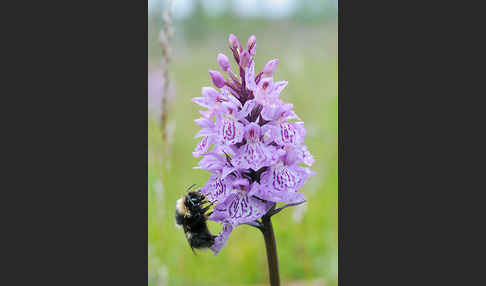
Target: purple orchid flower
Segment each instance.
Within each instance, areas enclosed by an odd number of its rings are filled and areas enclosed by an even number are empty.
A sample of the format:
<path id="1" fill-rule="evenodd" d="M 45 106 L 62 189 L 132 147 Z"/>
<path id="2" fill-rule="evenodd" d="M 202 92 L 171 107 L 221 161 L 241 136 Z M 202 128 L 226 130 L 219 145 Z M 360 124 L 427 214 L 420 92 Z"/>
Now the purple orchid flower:
<path id="1" fill-rule="evenodd" d="M 273 204 L 269 202 L 265 202 L 253 196 L 257 192 L 259 187 L 257 183 L 250 184 L 247 179 L 240 178 L 233 181 L 232 187 L 233 189 L 228 195 L 225 200 L 218 204 L 214 209 L 214 211 L 209 220 L 211 220 L 219 222 L 228 223 L 234 226 L 244 223 L 252 222 L 261 217 L 271 208 Z"/>
<path id="2" fill-rule="evenodd" d="M 196 97 L 192 99 L 193 102 L 208 109 L 200 112 L 204 117 L 209 118 L 213 116 L 218 112 L 221 107 L 221 103 L 228 100 L 227 97 L 227 93 L 219 92 L 211 87 L 202 87 L 202 97 Z"/>
<path id="3" fill-rule="evenodd" d="M 250 169 L 257 170 L 261 168 L 266 166 L 270 166 L 274 161 L 271 152 L 274 148 L 268 148 L 261 140 L 262 136 L 261 127 L 253 122 L 248 124 L 245 128 L 245 133 L 244 137 L 246 140 L 246 144 L 241 147 L 238 154 L 232 161 L 235 167 L 242 169 Z"/>
<path id="4" fill-rule="evenodd" d="M 306 147 L 300 147 L 288 150 L 280 162 L 270 168 L 261 175 L 260 183 L 260 187 L 254 195 L 268 201 L 289 203 L 287 204 L 293 204 L 305 201 L 305 197 L 302 193 L 298 193 L 298 189 L 305 183 L 307 178 L 308 178 L 315 174 L 308 168 L 298 166 L 301 162 L 312 166 L 314 160 L 308 151 Z"/>
<path id="5" fill-rule="evenodd" d="M 281 146 L 298 146 L 304 141 L 306 132 L 302 121 L 296 122 L 292 122 L 289 120 L 298 119 L 299 118 L 292 109 L 294 105 L 290 104 L 282 104 L 275 107 L 268 106 L 264 106 L 260 115 L 264 120 L 269 121 L 267 125 L 264 125 L 265 135 L 269 132 L 269 137 L 274 139 L 275 143 Z"/>
<path id="6" fill-rule="evenodd" d="M 274 108 L 282 104 L 282 102 L 280 99 L 280 95 L 289 82 L 285 81 L 281 81 L 274 83 L 272 77 L 266 77 L 261 80 L 257 86 L 254 91 L 256 101 L 266 107 Z"/>
<path id="7" fill-rule="evenodd" d="M 256 37 L 252 36 L 247 40 L 246 50 L 240 44 L 236 36 L 231 34 L 228 41 L 234 59 L 238 65 L 239 77 L 232 71 L 228 56 L 219 53 L 216 60 L 224 74 L 214 71 L 209 71 L 213 83 L 218 89 L 211 87 L 203 87 L 201 97 L 196 97 L 191 100 L 205 109 L 200 112 L 202 116 L 194 122 L 202 128 L 195 137 L 202 137 L 192 154 L 196 157 L 202 157 L 196 168 L 208 170 L 211 174 L 209 181 L 199 190 L 215 205 L 209 219 L 223 224 L 223 230 L 216 238 L 212 249 L 216 256 L 224 246 L 230 234 L 235 227 L 241 224 L 251 224 L 264 216 L 278 202 L 293 204 L 305 201 L 305 195 L 298 191 L 314 173 L 308 168 L 300 165 L 312 166 L 314 159 L 303 142 L 306 134 L 303 121 L 293 112 L 293 105 L 284 103 L 280 97 L 288 83 L 287 81 L 273 81 L 273 74 L 278 65 L 278 59 L 270 60 L 261 72 L 255 74 Z"/>

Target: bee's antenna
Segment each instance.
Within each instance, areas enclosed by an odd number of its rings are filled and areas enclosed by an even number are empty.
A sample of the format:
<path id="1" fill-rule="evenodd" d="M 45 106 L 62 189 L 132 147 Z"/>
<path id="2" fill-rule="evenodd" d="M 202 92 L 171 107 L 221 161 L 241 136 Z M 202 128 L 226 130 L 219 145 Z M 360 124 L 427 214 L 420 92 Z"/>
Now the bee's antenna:
<path id="1" fill-rule="evenodd" d="M 191 190 L 195 185 L 196 187 L 196 184 L 192 184 L 189 188 L 186 189 L 187 192 Z"/>

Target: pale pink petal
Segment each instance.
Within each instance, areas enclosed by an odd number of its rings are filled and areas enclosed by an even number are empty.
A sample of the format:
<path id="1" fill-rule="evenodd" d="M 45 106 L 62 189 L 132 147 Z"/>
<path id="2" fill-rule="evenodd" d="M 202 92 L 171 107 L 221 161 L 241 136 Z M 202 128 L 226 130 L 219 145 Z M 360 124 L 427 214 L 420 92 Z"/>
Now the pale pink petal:
<path id="1" fill-rule="evenodd" d="M 279 81 L 275 83 L 274 84 L 273 88 L 279 95 L 283 90 L 288 84 L 288 82 L 286 81 Z"/>
<path id="2" fill-rule="evenodd" d="M 245 104 L 240 112 L 241 116 L 244 117 L 245 117 L 252 111 L 256 104 L 255 100 L 249 100 L 245 102 Z"/>
<path id="3" fill-rule="evenodd" d="M 201 106 L 206 108 L 210 108 L 211 106 L 208 102 L 207 98 L 201 97 L 195 97 L 191 99 L 193 100 L 192 101 L 197 104 Z"/>
<path id="4" fill-rule="evenodd" d="M 202 140 L 197 145 L 194 152 L 192 153 L 194 157 L 198 157 L 207 152 L 211 143 L 210 137 L 206 136 L 202 138 Z"/>
<path id="5" fill-rule="evenodd" d="M 245 78 L 246 86 L 249 90 L 253 91 L 256 90 L 257 86 L 255 82 L 255 71 L 254 73 L 255 66 L 255 62 L 253 61 L 252 60 L 249 68 L 245 70 Z"/>
<path id="6" fill-rule="evenodd" d="M 219 253 L 222 248 L 226 245 L 228 238 L 234 227 L 230 224 L 226 222 L 223 226 L 223 231 L 222 229 L 221 233 L 216 236 L 215 241 L 213 245 L 210 249 L 213 251 L 215 256 Z"/>

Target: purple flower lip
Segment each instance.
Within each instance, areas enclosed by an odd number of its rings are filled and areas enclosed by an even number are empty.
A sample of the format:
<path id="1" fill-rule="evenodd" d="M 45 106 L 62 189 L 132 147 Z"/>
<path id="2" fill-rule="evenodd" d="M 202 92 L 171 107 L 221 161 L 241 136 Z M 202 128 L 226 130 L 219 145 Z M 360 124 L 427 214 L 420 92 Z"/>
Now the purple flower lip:
<path id="1" fill-rule="evenodd" d="M 216 238 L 212 249 L 216 256 L 225 245 L 230 234 L 235 227 L 244 223 L 251 223 L 261 218 L 277 203 L 297 204 L 306 200 L 305 195 L 299 190 L 314 173 L 308 168 L 314 163 L 314 159 L 304 144 L 306 132 L 303 121 L 293 112 L 293 105 L 282 101 L 281 96 L 287 85 L 288 81 L 274 81 L 273 76 L 279 62 L 278 59 L 269 60 L 261 72 L 255 73 L 256 36 L 250 36 L 244 50 L 235 35 L 230 34 L 228 40 L 230 49 L 238 66 L 239 75 L 233 73 L 228 57 L 220 52 L 217 57 L 217 61 L 222 71 L 228 75 L 228 81 L 219 71 L 209 70 L 211 80 L 216 88 L 204 87 L 201 96 L 191 99 L 202 108 L 201 112 L 202 117 L 193 121 L 201 128 L 195 136 L 200 139 L 192 155 L 201 158 L 196 168 L 209 171 L 212 175 L 200 191 L 216 204 L 209 219 L 223 224 L 223 230 Z"/>

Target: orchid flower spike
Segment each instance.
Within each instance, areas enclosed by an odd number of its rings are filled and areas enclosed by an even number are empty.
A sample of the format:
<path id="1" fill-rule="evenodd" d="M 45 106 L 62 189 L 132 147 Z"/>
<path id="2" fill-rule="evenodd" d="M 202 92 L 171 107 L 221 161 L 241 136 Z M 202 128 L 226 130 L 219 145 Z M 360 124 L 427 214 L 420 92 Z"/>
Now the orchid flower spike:
<path id="1" fill-rule="evenodd" d="M 244 51 L 235 35 L 230 34 L 228 40 L 230 49 L 239 68 L 239 77 L 232 72 L 230 62 L 226 54 L 218 54 L 217 61 L 222 71 L 230 75 L 227 82 L 221 73 L 213 70 L 209 71 L 212 82 L 217 89 L 210 87 L 203 87 L 201 97 L 196 97 L 192 100 L 203 108 L 200 112 L 202 117 L 194 121 L 201 128 L 196 137 L 201 138 L 193 153 L 194 157 L 202 157 L 196 168 L 207 170 L 211 175 L 207 183 L 201 188 L 201 192 L 211 201 L 215 202 L 214 210 L 208 219 L 222 224 L 223 230 L 217 236 L 211 249 L 216 255 L 221 251 L 234 228 L 242 224 L 252 224 L 267 214 L 279 202 L 294 205 L 307 201 L 300 189 L 314 173 L 309 168 L 314 163 L 314 159 L 308 149 L 304 144 L 306 132 L 303 122 L 293 110 L 293 105 L 283 101 L 280 97 L 288 83 L 287 81 L 274 81 L 273 76 L 280 60 L 274 59 L 268 62 L 260 73 L 255 73 L 256 37 L 251 35 Z"/>

